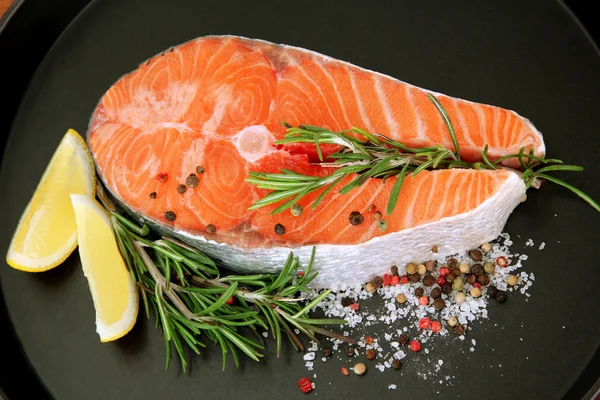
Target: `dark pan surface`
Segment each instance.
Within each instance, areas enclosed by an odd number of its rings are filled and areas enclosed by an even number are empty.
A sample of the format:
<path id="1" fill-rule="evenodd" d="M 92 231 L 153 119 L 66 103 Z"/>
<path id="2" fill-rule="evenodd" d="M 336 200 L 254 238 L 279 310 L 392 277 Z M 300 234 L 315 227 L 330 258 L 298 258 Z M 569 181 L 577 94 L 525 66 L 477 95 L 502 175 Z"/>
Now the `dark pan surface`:
<path id="1" fill-rule="evenodd" d="M 0 250 L 4 255 L 14 228 L 60 138 L 69 127 L 85 134 L 88 118 L 101 95 L 121 75 L 135 68 L 140 62 L 170 46 L 206 34 L 235 34 L 308 48 L 449 95 L 510 108 L 527 117 L 544 133 L 549 156 L 584 165 L 586 172 L 565 177 L 598 200 L 600 191 L 596 178 L 600 172 L 600 120 L 597 115 L 600 102 L 600 55 L 562 4 L 546 1 L 435 2 L 424 6 L 421 2 L 399 1 L 388 4 L 352 1 L 340 7 L 333 2 L 221 1 L 170 0 L 166 1 L 123 0 L 94 2 L 75 19 L 41 63 L 25 95 L 11 129 L 0 173 L 1 187 Z M 193 359 L 191 374 L 183 375 L 176 363 L 165 373 L 163 338 L 152 322 L 141 317 L 132 333 L 117 342 L 101 345 L 94 329 L 94 310 L 76 252 L 58 269 L 34 276 L 5 267 L 0 269 L 2 291 L 13 326 L 29 361 L 50 393 L 58 399 L 259 398 L 301 397 L 296 382 L 301 377 L 318 373 L 316 396 L 327 398 L 358 398 L 375 397 L 425 398 L 436 394 L 441 398 L 524 398 L 547 399 L 562 397 L 587 367 L 600 344 L 597 248 L 600 239 L 599 214 L 562 188 L 545 186 L 516 210 L 505 229 L 515 238 L 515 251 L 522 251 L 528 237 L 547 244 L 544 251 L 530 250 L 525 270 L 537 276 L 529 299 L 513 295 L 505 305 L 489 305 L 490 319 L 477 326 L 472 336 L 478 341 L 475 353 L 455 341 L 420 360 L 443 358 L 452 386 L 418 378 L 408 358 L 402 373 L 370 371 L 365 377 L 341 376 L 338 361 L 318 365 L 315 372 L 307 372 L 301 355 L 287 348 L 281 360 L 275 358 L 272 342 L 261 364 L 246 360 L 238 371 L 232 364 L 222 373 L 220 356 L 214 347 Z M 390 383 L 399 385 L 396 391 L 387 390 Z"/>

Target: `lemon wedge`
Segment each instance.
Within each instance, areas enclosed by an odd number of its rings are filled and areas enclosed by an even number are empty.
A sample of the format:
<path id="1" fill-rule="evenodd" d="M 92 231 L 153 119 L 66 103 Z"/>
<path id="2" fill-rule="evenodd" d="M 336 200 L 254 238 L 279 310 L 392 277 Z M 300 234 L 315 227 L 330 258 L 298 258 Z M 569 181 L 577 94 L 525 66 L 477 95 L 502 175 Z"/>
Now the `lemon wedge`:
<path id="1" fill-rule="evenodd" d="M 58 146 L 18 224 L 9 247 L 6 259 L 8 264 L 15 269 L 31 272 L 39 272 L 51 269 L 61 264 L 73 251 L 77 245 L 75 218 L 69 195 L 74 193 L 93 196 L 95 188 L 95 173 L 91 156 L 83 139 L 75 130 L 69 129 Z"/>
<path id="2" fill-rule="evenodd" d="M 106 342 L 118 339 L 130 331 L 134 325 L 137 317 L 139 305 L 138 292 L 119 250 L 109 216 L 99 203 L 90 196 L 73 194 L 71 199 L 76 221 L 80 256 L 84 274 L 87 278 L 96 312 L 96 329 L 102 342 Z"/>

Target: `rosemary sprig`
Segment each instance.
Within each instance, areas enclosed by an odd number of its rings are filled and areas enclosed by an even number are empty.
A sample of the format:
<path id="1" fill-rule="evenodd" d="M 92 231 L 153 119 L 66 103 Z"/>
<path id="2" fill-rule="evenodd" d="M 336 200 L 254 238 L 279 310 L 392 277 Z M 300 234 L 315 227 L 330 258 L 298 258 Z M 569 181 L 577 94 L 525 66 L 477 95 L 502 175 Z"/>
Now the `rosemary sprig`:
<path id="1" fill-rule="evenodd" d="M 221 347 L 224 370 L 228 353 L 232 355 L 235 365 L 239 365 L 238 350 L 257 362 L 263 355 L 264 343 L 258 329 L 268 330 L 275 339 L 278 357 L 281 351 L 282 337 L 286 335 L 296 350 L 305 350 L 296 330 L 318 343 L 317 333 L 354 344 L 352 339 L 324 329 L 319 325 L 346 324 L 343 319 L 315 319 L 308 316 L 308 312 L 330 294 L 332 290 L 326 290 L 304 306 L 302 294 L 308 291 L 307 286 L 318 274 L 311 269 L 315 254 L 314 248 L 307 268 L 302 268 L 297 257 L 290 254 L 281 272 L 277 275 L 266 274 L 222 276 L 215 262 L 201 252 L 169 236 L 151 240 L 149 227 L 140 226 L 118 212 L 100 189 L 97 194 L 110 212 L 118 245 L 134 281 L 139 288 L 146 315 L 150 318 L 150 309 L 157 316 L 156 323 L 162 327 L 166 349 L 166 369 L 169 365 L 173 346 L 178 355 L 184 372 L 188 369 L 184 345 L 199 354 L 205 345 L 200 339 L 202 335 Z M 253 332 L 258 340 L 249 339 L 247 334 Z M 235 298 L 232 303 L 227 300 Z"/>
<path id="2" fill-rule="evenodd" d="M 506 155 L 494 161 L 489 159 L 487 144 L 481 154 L 481 161 L 471 163 L 461 160 L 459 146 L 452 123 L 447 112 L 435 96 L 427 94 L 444 121 L 454 146 L 455 152 L 440 145 L 420 148 L 413 148 L 380 134 L 372 134 L 356 127 L 346 130 L 335 132 L 319 127 L 304 125 L 294 127 L 284 122 L 288 133 L 274 144 L 307 143 L 316 145 L 320 166 L 333 168 L 333 173 L 324 177 L 308 176 L 285 169 L 278 173 L 251 172 L 246 181 L 271 192 L 254 203 L 249 209 L 257 209 L 271 204 L 283 202 L 270 213 L 280 213 L 294 206 L 300 199 L 313 192 L 323 190 L 311 207 L 316 208 L 327 194 L 342 181 L 349 177 L 354 178 L 339 189 L 339 194 L 345 194 L 358 187 L 373 178 L 380 178 L 384 183 L 387 178 L 395 177 L 396 181 L 392 189 L 386 211 L 390 215 L 395 208 L 405 176 L 411 173 L 413 177 L 425 170 L 448 169 L 456 168 L 493 170 L 506 167 L 500 163 L 509 159 L 517 159 L 523 170 L 518 172 L 523 178 L 527 189 L 533 186 L 537 189 L 543 180 L 555 183 L 570 190 L 600 212 L 600 205 L 589 196 L 573 186 L 547 173 L 554 171 L 582 171 L 583 167 L 575 165 L 565 165 L 562 160 L 543 158 L 534 155 L 532 150 L 520 149 L 519 153 Z M 321 144 L 331 144 L 341 146 L 340 150 L 329 155 L 327 160 L 323 159 Z"/>

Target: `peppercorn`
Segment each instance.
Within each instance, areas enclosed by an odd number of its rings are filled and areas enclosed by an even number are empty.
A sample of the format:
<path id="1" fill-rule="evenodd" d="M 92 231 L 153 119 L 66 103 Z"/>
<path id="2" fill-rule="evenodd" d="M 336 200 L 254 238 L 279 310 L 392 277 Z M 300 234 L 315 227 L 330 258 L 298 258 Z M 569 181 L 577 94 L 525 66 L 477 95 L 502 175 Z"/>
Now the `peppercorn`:
<path id="1" fill-rule="evenodd" d="M 434 304 L 434 308 L 437 310 L 441 310 L 445 308 L 446 306 L 446 304 L 444 300 L 440 297 L 440 298 L 435 299 Z"/>
<path id="2" fill-rule="evenodd" d="M 364 220 L 364 218 L 360 212 L 356 211 L 352 211 L 349 216 L 348 218 L 351 225 L 356 226 L 362 224 L 362 223 Z"/>
<path id="3" fill-rule="evenodd" d="M 371 213 L 375 211 L 377 207 L 373 204 L 371 204 L 368 208 L 368 212 Z"/>
<path id="4" fill-rule="evenodd" d="M 518 284 L 518 277 L 514 275 L 510 275 L 508 278 L 507 282 L 510 286 L 514 286 Z"/>
<path id="5" fill-rule="evenodd" d="M 407 300 L 406 296 L 403 294 L 401 293 L 396 296 L 396 298 L 397 302 L 401 304 L 405 303 Z"/>
<path id="6" fill-rule="evenodd" d="M 349 374 L 348 369 L 344 367 L 341 368 L 341 373 L 346 376 L 350 375 Z"/>
<path id="7" fill-rule="evenodd" d="M 486 242 L 481 245 L 481 250 L 485 253 L 489 253 L 487 252 L 491 251 L 492 247 L 490 243 Z"/>
<path id="8" fill-rule="evenodd" d="M 365 339 L 365 343 L 367 344 L 371 344 L 375 341 L 374 340 L 372 336 L 366 336 Z"/>
<path id="9" fill-rule="evenodd" d="M 466 274 L 470 272 L 470 267 L 468 263 L 461 263 L 459 267 L 460 272 Z"/>
<path id="10" fill-rule="evenodd" d="M 384 232 L 387 231 L 389 225 L 387 221 L 382 219 L 377 222 L 377 227 L 380 231 Z"/>
<path id="11" fill-rule="evenodd" d="M 506 257 L 505 256 L 501 256 L 496 259 L 496 264 L 502 268 L 503 268 L 507 267 L 510 263 Z"/>
<path id="12" fill-rule="evenodd" d="M 408 284 L 409 282 L 409 280 L 408 276 L 404 275 L 403 275 L 400 280 L 400 283 L 404 285 L 404 284 Z"/>
<path id="13" fill-rule="evenodd" d="M 462 303 L 466 301 L 466 295 L 462 292 L 460 292 L 456 294 L 456 298 L 455 299 L 457 303 Z"/>
<path id="14" fill-rule="evenodd" d="M 390 284 L 391 280 L 391 279 L 390 275 L 386 273 L 383 277 L 383 286 L 388 286 Z"/>
<path id="15" fill-rule="evenodd" d="M 414 293 L 416 297 L 420 297 L 424 295 L 424 290 L 421 286 L 420 288 L 415 289 L 415 292 Z"/>
<path id="16" fill-rule="evenodd" d="M 484 271 L 489 274 L 491 274 L 495 272 L 495 264 L 492 262 L 489 261 L 484 264 Z"/>
<path id="17" fill-rule="evenodd" d="M 191 188 L 193 188 L 197 187 L 199 183 L 199 179 L 195 173 L 191 173 L 186 179 L 186 185 Z"/>
<path id="18" fill-rule="evenodd" d="M 397 359 L 394 359 L 394 361 L 392 361 L 391 365 L 394 370 L 400 370 L 402 366 L 402 364 L 401 360 Z"/>
<path id="19" fill-rule="evenodd" d="M 347 346 L 346 349 L 346 354 L 350 357 L 356 356 L 355 355 L 355 351 L 354 347 L 350 346 Z"/>
<path id="20" fill-rule="evenodd" d="M 383 283 L 383 278 L 379 276 L 377 276 L 373 278 L 370 283 L 371 283 L 377 288 L 381 287 Z"/>
<path id="21" fill-rule="evenodd" d="M 441 289 L 439 287 L 435 287 L 437 288 L 432 289 L 430 293 L 430 296 L 434 299 L 440 298 L 441 296 Z"/>
<path id="22" fill-rule="evenodd" d="M 325 347 L 323 350 L 323 356 L 326 357 L 330 357 L 332 353 L 332 349 L 328 347 Z"/>
<path id="23" fill-rule="evenodd" d="M 459 336 L 464 334 L 466 330 L 465 326 L 461 324 L 460 325 L 456 325 L 452 330 L 455 334 L 459 335 Z"/>
<path id="24" fill-rule="evenodd" d="M 451 274 L 446 275 L 445 278 L 446 282 L 452 284 L 452 283 L 455 279 L 456 277 L 455 275 L 451 273 Z"/>
<path id="25" fill-rule="evenodd" d="M 182 184 L 179 184 L 177 187 L 177 189 L 178 193 L 183 194 L 187 191 L 187 189 L 186 185 Z"/>
<path id="26" fill-rule="evenodd" d="M 463 290 L 464 288 L 464 280 L 461 278 L 463 277 L 458 277 L 453 281 L 452 285 L 452 289 L 457 292 L 459 292 Z"/>
<path id="27" fill-rule="evenodd" d="M 172 222 L 176 220 L 176 214 L 174 212 L 170 211 L 166 211 L 164 215 L 166 220 L 170 222 Z"/>
<path id="28" fill-rule="evenodd" d="M 447 321 L 448 325 L 451 327 L 455 327 L 457 325 L 458 321 L 456 317 L 450 317 Z"/>
<path id="29" fill-rule="evenodd" d="M 467 274 L 467 278 L 466 280 L 469 284 L 473 284 L 476 280 L 477 278 L 475 274 L 469 274 L 468 276 Z"/>
<path id="30" fill-rule="evenodd" d="M 202 166 L 197 166 L 196 169 L 197 174 L 201 175 L 202 174 L 205 172 L 205 168 Z"/>
<path id="31" fill-rule="evenodd" d="M 447 283 L 441 287 L 441 289 L 442 293 L 446 295 L 450 295 L 452 292 L 452 288 L 451 284 Z"/>
<path id="32" fill-rule="evenodd" d="M 375 213 L 374 211 L 373 218 L 376 220 L 380 220 L 382 217 L 382 213 L 378 211 L 376 211 Z"/>
<path id="33" fill-rule="evenodd" d="M 370 293 L 374 293 L 377 290 L 375 286 L 370 282 L 365 285 L 365 290 Z"/>
<path id="34" fill-rule="evenodd" d="M 392 275 L 398 275 L 398 267 L 395 265 L 393 265 L 390 270 Z"/>
<path id="35" fill-rule="evenodd" d="M 432 321 L 431 326 L 431 330 L 435 333 L 439 332 L 442 328 L 441 323 L 438 321 Z"/>
<path id="36" fill-rule="evenodd" d="M 423 285 L 427 287 L 431 287 L 436 281 L 436 280 L 432 275 L 428 274 L 424 276 L 423 281 Z"/>
<path id="37" fill-rule="evenodd" d="M 400 277 L 397 275 L 393 275 L 392 277 L 391 275 L 390 283 L 392 286 L 396 286 L 400 281 Z"/>
<path id="38" fill-rule="evenodd" d="M 470 293 L 472 297 L 477 298 L 481 296 L 481 289 L 477 287 L 473 287 L 472 289 L 471 287 Z"/>
<path id="39" fill-rule="evenodd" d="M 483 286 L 487 286 L 490 282 L 490 279 L 488 275 L 486 274 L 484 274 L 477 277 L 477 282 Z"/>
<path id="40" fill-rule="evenodd" d="M 341 299 L 341 303 L 343 307 L 347 307 L 351 305 L 355 301 L 352 298 L 348 297 L 344 297 Z"/>
<path id="41" fill-rule="evenodd" d="M 150 196 L 151 199 L 156 199 L 157 195 L 157 193 L 155 192 L 151 192 L 149 196 Z"/>
<path id="42" fill-rule="evenodd" d="M 478 282 L 474 282 L 473 285 L 473 287 L 475 287 L 479 289 L 482 289 L 482 285 Z"/>
<path id="43" fill-rule="evenodd" d="M 428 318 L 421 318 L 418 324 L 420 329 L 427 329 L 429 328 L 431 324 L 431 320 Z"/>
<path id="44" fill-rule="evenodd" d="M 455 277 L 459 277 L 462 273 L 460 269 L 461 268 L 455 268 L 452 271 L 452 273 Z"/>
<path id="45" fill-rule="evenodd" d="M 452 269 L 458 267 L 459 265 L 459 263 L 457 259 L 455 258 L 451 258 L 447 261 L 446 265 L 450 268 Z"/>
<path id="46" fill-rule="evenodd" d="M 422 276 L 426 274 L 427 270 L 424 264 L 418 264 L 417 267 L 417 273 Z"/>
<path id="47" fill-rule="evenodd" d="M 423 296 L 419 297 L 419 304 L 423 306 L 427 306 L 429 303 L 429 298 L 426 296 Z"/>
<path id="48" fill-rule="evenodd" d="M 431 249 L 432 252 L 434 253 L 438 253 L 438 245 L 433 245 Z"/>
<path id="49" fill-rule="evenodd" d="M 357 363 L 356 365 L 355 363 L 354 370 L 355 374 L 359 375 L 363 375 L 366 371 L 366 365 L 363 363 Z"/>
<path id="50" fill-rule="evenodd" d="M 370 349 L 365 352 L 365 354 L 367 359 L 369 360 L 373 360 L 375 359 L 377 354 L 375 350 L 374 349 Z"/>
<path id="51" fill-rule="evenodd" d="M 496 286 L 489 286 L 487 290 L 487 293 L 490 298 L 495 298 L 495 297 L 498 292 L 498 290 Z"/>
<path id="52" fill-rule="evenodd" d="M 420 342 L 414 340 L 410 342 L 409 347 L 413 352 L 417 352 L 421 350 L 421 346 Z"/>
<path id="53" fill-rule="evenodd" d="M 437 267 L 437 261 L 433 260 L 430 260 L 425 263 L 426 270 L 431 272 L 435 271 Z"/>
<path id="54" fill-rule="evenodd" d="M 211 234 L 214 234 L 216 231 L 216 227 L 212 224 L 208 224 L 206 227 L 206 231 Z"/>
<path id="55" fill-rule="evenodd" d="M 448 267 L 442 267 L 441 269 L 440 267 L 439 274 L 442 276 L 448 275 L 450 272 L 450 268 Z"/>
<path id="56" fill-rule="evenodd" d="M 482 265 L 480 264 L 473 264 L 471 267 L 471 271 L 475 276 L 479 276 L 483 274 L 484 273 L 484 269 Z"/>
<path id="57" fill-rule="evenodd" d="M 168 179 L 168 173 L 164 172 L 157 174 L 156 179 L 161 183 L 163 183 L 167 181 Z"/>
<path id="58" fill-rule="evenodd" d="M 304 393 L 308 393 L 313 390 L 312 383 L 309 379 L 304 377 L 305 378 L 301 378 L 298 382 L 299 389 Z"/>
<path id="59" fill-rule="evenodd" d="M 415 274 L 417 272 L 416 265 L 412 263 L 409 263 L 406 267 L 406 271 L 407 275 Z"/>
<path id="60" fill-rule="evenodd" d="M 282 224 L 278 223 L 275 226 L 274 230 L 277 235 L 281 235 L 285 234 L 286 230 L 284 226 Z"/>
<path id="61" fill-rule="evenodd" d="M 297 217 L 301 215 L 302 215 L 303 209 L 302 205 L 296 204 L 290 209 L 290 213 L 294 216 Z"/>
<path id="62" fill-rule="evenodd" d="M 502 303 L 506 300 L 506 292 L 504 291 L 498 290 L 494 298 L 497 302 Z"/>
<path id="63" fill-rule="evenodd" d="M 417 273 L 413 274 L 409 274 L 408 277 L 409 281 L 412 283 L 418 283 L 420 280 L 420 275 Z"/>
<path id="64" fill-rule="evenodd" d="M 410 339 L 408 335 L 409 334 L 403 333 L 399 336 L 399 343 L 403 346 L 404 346 L 408 343 Z"/>
<path id="65" fill-rule="evenodd" d="M 482 260 L 483 256 L 482 252 L 479 250 L 472 250 L 468 252 L 470 257 L 473 261 L 478 262 Z"/>
<path id="66" fill-rule="evenodd" d="M 440 287 L 444 285 L 446 282 L 445 277 L 443 275 L 439 275 L 436 281 L 436 282 Z"/>

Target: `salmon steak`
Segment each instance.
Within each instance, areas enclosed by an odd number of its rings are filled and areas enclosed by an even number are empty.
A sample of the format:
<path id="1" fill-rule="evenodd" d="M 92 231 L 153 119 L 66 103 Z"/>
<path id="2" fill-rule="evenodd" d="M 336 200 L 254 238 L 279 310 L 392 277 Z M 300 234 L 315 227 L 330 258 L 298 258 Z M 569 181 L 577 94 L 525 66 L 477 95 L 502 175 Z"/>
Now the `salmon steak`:
<path id="1" fill-rule="evenodd" d="M 543 158 L 546 152 L 542 136 L 530 122 L 513 111 L 446 96 L 308 50 L 233 36 L 207 36 L 176 46 L 140 64 L 139 68 L 118 80 L 103 96 L 91 116 L 87 139 L 99 175 L 111 195 L 127 212 L 163 233 L 169 234 L 215 257 L 231 268 L 245 273 L 278 272 L 291 251 L 305 263 L 316 246 L 315 269 L 319 271 L 315 287 L 363 283 L 397 265 L 401 272 L 408 262 L 420 262 L 474 248 L 499 236 L 510 214 L 523 198 L 526 188 L 518 172 L 505 168 L 494 170 L 456 169 L 435 170 L 406 175 L 393 213 L 384 216 L 389 228 L 380 230 L 373 208 L 384 211 L 396 179 L 371 179 L 344 195 L 338 190 L 357 176 L 348 176 L 324 197 L 316 208 L 311 208 L 321 191 L 311 193 L 298 200 L 304 211 L 298 216 L 288 211 L 271 215 L 278 203 L 255 209 L 248 208 L 271 192 L 245 181 L 251 172 L 279 173 L 283 168 L 310 176 L 327 176 L 332 170 L 315 163 L 315 146 L 273 144 L 287 133 L 282 121 L 293 125 L 308 124 L 336 131 L 357 127 L 383 135 L 412 147 L 441 145 L 454 151 L 451 136 L 427 94 L 434 94 L 451 118 L 462 159 L 477 162 L 485 145 L 491 160 L 526 149 Z M 361 224 L 353 224 L 348 218 L 358 212 L 362 217 Z M 515 159 L 502 161 L 512 168 Z"/>

